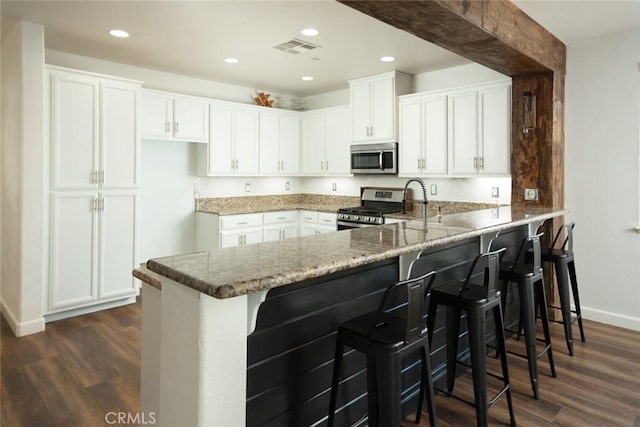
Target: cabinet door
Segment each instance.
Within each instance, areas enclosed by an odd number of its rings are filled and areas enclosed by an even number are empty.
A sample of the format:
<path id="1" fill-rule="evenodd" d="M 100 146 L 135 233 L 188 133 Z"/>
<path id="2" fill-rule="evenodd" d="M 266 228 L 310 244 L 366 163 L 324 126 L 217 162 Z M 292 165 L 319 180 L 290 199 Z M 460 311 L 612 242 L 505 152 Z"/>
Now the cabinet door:
<path id="1" fill-rule="evenodd" d="M 336 109 L 338 110 L 327 111 L 325 115 L 325 131 L 324 144 L 325 172 L 335 175 L 344 175 L 350 173 L 350 142 L 349 133 L 350 112 L 348 108 Z"/>
<path id="2" fill-rule="evenodd" d="M 241 108 L 235 108 L 234 131 L 234 149 L 236 164 L 236 174 L 251 175 L 255 175 L 257 171 L 258 130 L 258 111 L 253 108 Z"/>
<path id="3" fill-rule="evenodd" d="M 394 77 L 385 77 L 371 82 L 371 121 L 370 140 L 385 142 L 392 142 L 396 141 L 395 128 L 395 102 Z"/>
<path id="4" fill-rule="evenodd" d="M 303 161 L 302 165 L 303 173 L 317 175 L 324 174 L 324 115 L 320 113 L 305 115 L 303 118 Z"/>
<path id="5" fill-rule="evenodd" d="M 270 226 L 264 226 L 263 229 L 263 241 L 265 242 L 276 241 L 281 239 L 281 226 L 279 225 L 272 225 Z"/>
<path id="6" fill-rule="evenodd" d="M 51 119 L 52 145 L 51 150 L 52 172 L 52 190 L 89 190 L 97 188 L 98 154 L 98 122 L 99 118 L 98 109 L 99 84 L 97 79 L 85 76 L 62 72 L 55 72 L 52 76 L 52 115 Z"/>
<path id="7" fill-rule="evenodd" d="M 477 154 L 477 91 L 466 92 L 451 94 L 449 98 L 448 113 L 449 161 L 450 175 L 472 175 L 477 174 L 476 164 Z"/>
<path id="8" fill-rule="evenodd" d="M 220 231 L 220 248 L 224 248 L 240 246 L 242 243 L 242 232 L 239 230 L 235 230 L 231 231 Z"/>
<path id="9" fill-rule="evenodd" d="M 317 234 L 318 226 L 314 224 L 301 224 L 300 227 L 299 232 L 299 236 L 303 237 Z"/>
<path id="10" fill-rule="evenodd" d="M 138 85 L 106 81 L 101 84 L 101 136 L 100 176 L 102 183 L 102 188 L 106 189 L 117 188 L 136 188 L 138 184 L 139 144 L 137 125 L 138 115 L 138 102 L 140 89 Z"/>
<path id="11" fill-rule="evenodd" d="M 425 166 L 425 173 L 428 175 L 446 175 L 448 170 L 448 151 L 447 128 L 447 99 L 446 95 L 434 95 L 426 98 L 423 104 L 424 117 L 423 122 L 425 144 L 424 148 Z"/>
<path id="12" fill-rule="evenodd" d="M 230 174 L 234 171 L 233 164 L 234 159 L 233 154 L 233 107 L 223 104 L 210 104 L 210 137 L 208 153 L 209 158 L 208 167 L 210 174 Z"/>
<path id="13" fill-rule="evenodd" d="M 141 137 L 151 139 L 172 139 L 173 135 L 173 97 L 166 95 L 158 94 L 150 92 L 143 92 L 141 106 Z"/>
<path id="14" fill-rule="evenodd" d="M 97 244 L 97 200 L 93 193 L 58 193 L 51 196 L 51 220 L 49 305 L 50 310 L 80 305 L 96 300 L 96 292 L 95 285 L 97 274 L 96 256 Z"/>
<path id="15" fill-rule="evenodd" d="M 298 237 L 298 227 L 297 223 L 289 223 L 291 224 L 286 224 L 281 226 L 282 232 L 282 238 L 284 239 L 288 239 Z"/>
<path id="16" fill-rule="evenodd" d="M 399 104 L 399 170 L 399 175 L 419 175 L 423 173 L 423 151 L 424 142 L 422 134 L 423 123 L 422 116 L 422 101 L 419 97 L 413 99 L 401 100 Z"/>
<path id="17" fill-rule="evenodd" d="M 208 133 L 209 123 L 208 119 L 209 113 L 209 105 L 206 101 L 184 98 L 174 98 L 174 139 L 178 140 L 208 143 Z"/>
<path id="18" fill-rule="evenodd" d="M 262 174 L 278 174 L 280 171 L 280 159 L 279 155 L 280 147 L 280 116 L 278 112 L 265 109 L 261 109 L 259 113 L 259 172 Z"/>
<path id="19" fill-rule="evenodd" d="M 281 174 L 297 174 L 300 170 L 300 142 L 301 138 L 300 127 L 300 116 L 297 114 L 280 113 L 280 148 Z"/>
<path id="20" fill-rule="evenodd" d="M 136 245 L 137 241 L 136 216 L 137 198 L 136 194 L 123 192 L 119 193 L 101 193 L 99 197 L 99 215 L 100 229 L 99 240 L 100 244 L 99 255 L 99 264 L 98 294 L 99 298 L 116 297 L 135 293 L 135 284 L 130 272 L 137 267 L 137 249 Z"/>
<path id="21" fill-rule="evenodd" d="M 243 244 L 254 244 L 261 243 L 262 241 L 262 228 L 254 228 L 250 229 L 247 229 L 243 230 Z"/>
<path id="22" fill-rule="evenodd" d="M 367 141 L 370 139 L 371 113 L 371 89 L 370 84 L 367 82 L 365 83 L 352 84 L 350 88 L 351 115 L 352 125 L 352 142 Z"/>
<path id="23" fill-rule="evenodd" d="M 510 86 L 505 86 L 479 91 L 479 138 L 480 173 L 494 175 L 510 175 L 510 143 L 511 139 L 510 126 L 511 117 Z"/>

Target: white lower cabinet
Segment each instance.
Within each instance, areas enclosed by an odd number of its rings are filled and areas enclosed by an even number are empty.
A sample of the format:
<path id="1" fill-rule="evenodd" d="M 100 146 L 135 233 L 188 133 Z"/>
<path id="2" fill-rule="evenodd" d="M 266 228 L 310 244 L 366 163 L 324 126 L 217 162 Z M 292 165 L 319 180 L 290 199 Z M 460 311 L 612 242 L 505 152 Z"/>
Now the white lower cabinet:
<path id="1" fill-rule="evenodd" d="M 239 215 L 219 216 L 220 220 L 219 228 L 220 232 L 219 241 L 219 247 L 222 248 L 232 247 L 258 243 L 262 242 L 262 214 L 243 214 Z"/>
<path id="2" fill-rule="evenodd" d="M 300 218 L 300 236 L 306 236 L 334 232 L 338 229 L 336 223 L 337 218 L 335 213 L 331 213 L 310 211 L 301 211 Z"/>
<path id="3" fill-rule="evenodd" d="M 291 238 L 298 237 L 298 211 L 280 211 L 278 212 L 271 212 L 263 214 L 263 241 L 267 242 Z"/>
<path id="4" fill-rule="evenodd" d="M 49 313 L 75 308 L 116 298 L 134 295 L 137 291 L 131 271 L 136 267 L 136 210 L 137 196 L 135 192 L 73 192 L 55 193 L 51 196 L 50 275 L 49 299 L 48 309 Z"/>

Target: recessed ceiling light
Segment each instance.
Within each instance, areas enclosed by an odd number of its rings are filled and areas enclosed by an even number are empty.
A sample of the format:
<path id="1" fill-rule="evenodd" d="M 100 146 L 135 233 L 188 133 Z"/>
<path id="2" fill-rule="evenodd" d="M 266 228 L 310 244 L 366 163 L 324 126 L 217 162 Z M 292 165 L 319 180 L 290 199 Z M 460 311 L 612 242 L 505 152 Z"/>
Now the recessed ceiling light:
<path id="1" fill-rule="evenodd" d="M 306 36 L 310 36 L 311 37 L 316 36 L 320 33 L 319 32 L 317 29 L 313 28 L 306 28 L 301 31 L 301 35 L 302 34 Z"/>
<path id="2" fill-rule="evenodd" d="M 224 59 L 224 62 L 230 64 L 236 64 L 240 61 L 236 58 L 230 57 Z"/>
<path id="3" fill-rule="evenodd" d="M 129 37 L 129 33 L 123 30 L 117 29 L 113 29 L 109 31 L 109 34 L 115 37 L 122 38 L 127 38 Z"/>
<path id="4" fill-rule="evenodd" d="M 310 81 L 314 80 L 314 77 L 312 76 L 304 76 L 300 78 L 305 81 Z"/>
<path id="5" fill-rule="evenodd" d="M 380 58 L 380 61 L 385 62 L 391 62 L 395 61 L 396 58 L 392 56 L 384 56 Z"/>

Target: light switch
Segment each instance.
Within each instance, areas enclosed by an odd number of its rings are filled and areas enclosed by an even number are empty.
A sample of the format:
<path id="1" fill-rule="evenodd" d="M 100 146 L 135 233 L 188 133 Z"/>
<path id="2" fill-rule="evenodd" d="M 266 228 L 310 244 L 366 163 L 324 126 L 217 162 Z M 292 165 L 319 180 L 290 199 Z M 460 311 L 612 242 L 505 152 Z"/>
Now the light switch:
<path id="1" fill-rule="evenodd" d="M 289 191 L 290 189 L 290 182 L 286 182 L 285 187 L 286 191 Z"/>
<path id="2" fill-rule="evenodd" d="M 251 185 L 250 183 L 246 183 L 245 186 L 245 192 L 250 192 L 251 190 Z"/>
<path id="3" fill-rule="evenodd" d="M 492 187 L 492 189 L 491 194 L 493 198 L 498 198 L 499 196 L 499 187 Z"/>

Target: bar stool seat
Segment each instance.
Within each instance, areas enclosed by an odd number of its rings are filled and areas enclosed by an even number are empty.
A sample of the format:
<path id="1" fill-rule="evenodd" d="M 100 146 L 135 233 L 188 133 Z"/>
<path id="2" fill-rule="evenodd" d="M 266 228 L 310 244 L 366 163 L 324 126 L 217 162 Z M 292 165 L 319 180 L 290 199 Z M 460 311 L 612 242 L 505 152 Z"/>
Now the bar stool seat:
<path id="1" fill-rule="evenodd" d="M 402 358 L 419 350 L 421 359 L 421 371 L 420 392 L 416 417 L 416 423 L 420 423 L 423 400 L 426 393 L 429 412 L 430 425 L 435 427 L 435 407 L 427 332 L 423 317 L 424 297 L 431 289 L 435 276 L 435 270 L 418 277 L 399 282 L 388 287 L 376 312 L 368 313 L 345 322 L 338 326 L 328 421 L 328 426 L 334 426 L 335 415 L 342 360 L 345 345 L 367 355 L 367 362 L 368 426 L 393 427 L 401 425 L 401 380 Z M 388 301 L 393 293 L 402 288 L 406 289 L 407 304 L 404 317 L 388 312 Z"/>
<path id="2" fill-rule="evenodd" d="M 555 306 L 549 305 L 549 308 L 561 310 L 562 316 L 562 321 L 551 320 L 551 321 L 563 324 L 564 328 L 566 344 L 570 355 L 573 356 L 573 343 L 572 324 L 577 320 L 582 343 L 586 341 L 583 326 L 577 280 L 573 248 L 573 230 L 576 224 L 572 222 L 563 225 L 559 228 L 550 248 L 546 248 L 542 249 L 542 261 L 553 263 L 555 268 L 560 306 Z M 564 230 L 566 237 L 561 247 L 555 248 Z M 575 310 L 571 310 L 570 289 L 573 296 L 575 306 Z M 572 320 L 572 313 L 576 315 Z"/>
<path id="3" fill-rule="evenodd" d="M 498 289 L 499 257 L 506 249 L 483 253 L 476 257 L 464 281 L 449 282 L 433 288 L 430 298 L 427 324 L 429 337 L 429 346 L 432 342 L 433 332 L 438 305 L 445 305 L 447 309 L 447 394 L 476 408 L 477 426 L 488 426 L 487 409 L 506 393 L 511 425 L 515 425 L 507 363 L 500 294 Z M 460 319 L 462 310 L 466 311 L 470 347 L 474 394 L 474 402 L 470 402 L 453 395 L 457 363 L 462 363 L 457 360 L 458 342 L 460 331 Z M 493 314 L 498 352 L 501 359 L 502 377 L 489 374 L 486 369 L 487 314 L 490 310 Z M 503 388 L 490 400 L 487 396 L 487 374 L 497 377 L 503 381 Z M 483 275 L 481 284 L 473 284 L 472 279 L 479 274 Z"/>
<path id="4" fill-rule="evenodd" d="M 518 331 L 505 330 L 509 332 L 517 332 L 519 338 L 521 330 L 524 328 L 526 355 L 510 352 L 509 353 L 528 359 L 529 374 L 534 398 L 539 399 L 537 360 L 546 353 L 548 357 L 552 377 L 556 377 L 555 367 L 553 359 L 543 277 L 543 271 L 541 265 L 541 250 L 540 239 L 543 233 L 526 237 L 521 244 L 516 257 L 512 262 L 500 262 L 499 279 L 503 283 L 501 295 L 503 311 L 505 308 L 505 304 L 510 283 L 516 283 L 518 287 L 518 292 L 520 303 L 520 313 Z M 544 348 L 538 353 L 535 345 L 537 340 L 535 326 L 536 312 L 539 308 L 544 335 L 544 340 L 538 340 L 544 343 Z"/>

